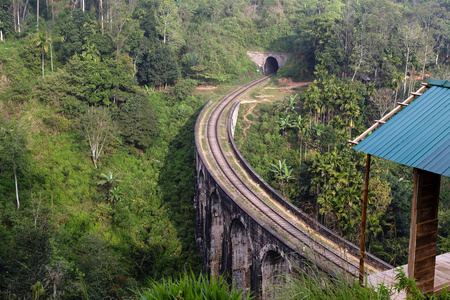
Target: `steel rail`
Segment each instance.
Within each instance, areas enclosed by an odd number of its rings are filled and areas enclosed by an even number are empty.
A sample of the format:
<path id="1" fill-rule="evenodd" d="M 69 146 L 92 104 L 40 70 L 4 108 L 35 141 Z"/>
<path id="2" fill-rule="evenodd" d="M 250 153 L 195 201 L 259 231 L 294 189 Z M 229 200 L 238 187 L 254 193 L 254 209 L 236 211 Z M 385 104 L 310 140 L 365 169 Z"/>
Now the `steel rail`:
<path id="1" fill-rule="evenodd" d="M 303 250 L 309 254 L 313 254 L 320 262 L 315 261 L 324 268 L 331 272 L 335 272 L 338 269 L 353 277 L 358 277 L 358 266 L 354 264 L 347 259 L 340 253 L 334 249 L 330 249 L 311 237 L 310 234 L 304 232 L 264 201 L 251 189 L 247 187 L 247 185 L 236 172 L 226 157 L 226 154 L 220 142 L 220 121 L 224 112 L 235 99 L 252 87 L 267 79 L 269 77 L 263 77 L 238 89 L 227 96 L 213 109 L 207 121 L 207 141 L 210 151 L 220 170 L 227 180 L 241 196 L 263 215 L 272 222 L 289 234 L 293 240 L 297 241 L 314 252 Z M 225 134 L 229 134 L 227 130 Z"/>

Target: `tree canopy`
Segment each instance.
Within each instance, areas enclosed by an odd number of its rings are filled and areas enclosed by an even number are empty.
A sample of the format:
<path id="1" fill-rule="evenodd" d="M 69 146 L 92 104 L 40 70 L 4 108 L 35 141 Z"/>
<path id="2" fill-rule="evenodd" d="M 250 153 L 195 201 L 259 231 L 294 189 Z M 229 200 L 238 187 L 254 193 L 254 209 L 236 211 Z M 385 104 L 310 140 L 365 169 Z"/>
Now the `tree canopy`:
<path id="1" fill-rule="evenodd" d="M 137 148 L 145 149 L 150 146 L 154 137 L 158 134 L 157 120 L 152 108 L 151 104 L 145 94 L 140 93 L 135 95 L 133 98 L 127 100 L 121 107 L 118 118 L 121 133 L 129 143 L 134 144 Z"/>

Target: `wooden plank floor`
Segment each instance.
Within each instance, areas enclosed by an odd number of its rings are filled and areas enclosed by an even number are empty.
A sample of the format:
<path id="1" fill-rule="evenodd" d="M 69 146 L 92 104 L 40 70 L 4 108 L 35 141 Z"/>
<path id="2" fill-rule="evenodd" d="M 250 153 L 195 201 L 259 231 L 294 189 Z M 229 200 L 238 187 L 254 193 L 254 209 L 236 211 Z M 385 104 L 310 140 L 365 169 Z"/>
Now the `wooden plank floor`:
<path id="1" fill-rule="evenodd" d="M 446 285 L 450 287 L 450 253 L 445 253 L 447 254 L 440 255 L 436 257 L 435 281 L 434 284 L 434 291 L 438 291 Z M 367 277 L 367 285 L 377 286 L 378 284 L 383 283 L 389 286 L 393 286 L 396 281 L 395 278 L 396 273 L 394 268 L 383 272 L 372 274 Z M 403 290 L 402 292 L 391 295 L 391 299 L 399 300 L 406 299 L 406 294 Z M 405 273 L 407 273 L 407 265 L 402 266 Z"/>

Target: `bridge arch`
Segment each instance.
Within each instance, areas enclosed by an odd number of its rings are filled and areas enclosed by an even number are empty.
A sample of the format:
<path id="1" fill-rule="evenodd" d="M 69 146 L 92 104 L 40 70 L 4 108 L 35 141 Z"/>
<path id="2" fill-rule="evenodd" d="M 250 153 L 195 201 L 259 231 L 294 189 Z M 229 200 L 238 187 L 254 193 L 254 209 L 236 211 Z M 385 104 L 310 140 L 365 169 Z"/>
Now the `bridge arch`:
<path id="1" fill-rule="evenodd" d="M 231 223 L 230 232 L 230 248 L 231 258 L 231 275 L 233 282 L 238 290 L 243 291 L 244 296 L 249 292 L 251 287 L 252 259 L 252 244 L 246 228 L 243 221 L 236 217 Z"/>
<path id="2" fill-rule="evenodd" d="M 218 195 L 215 191 L 210 194 L 210 226 L 207 228 L 210 228 L 210 238 L 211 236 L 209 254 L 210 252 L 211 264 L 210 266 L 211 270 L 211 275 L 217 278 L 221 274 L 222 264 L 222 255 L 223 257 L 222 249 L 224 230 L 224 222 L 223 213 L 221 207 L 221 202 Z"/>
<path id="3" fill-rule="evenodd" d="M 270 56 L 266 58 L 264 66 L 264 72 L 265 74 L 269 74 L 276 73 L 277 72 L 279 68 L 279 64 L 277 59 L 275 57 L 271 56 Z"/>
<path id="4" fill-rule="evenodd" d="M 286 282 L 286 274 L 289 274 L 291 271 L 291 262 L 287 258 L 285 254 L 275 245 L 270 244 L 263 247 L 260 252 L 261 266 L 261 287 L 262 299 L 270 299 L 277 295 L 277 291 L 274 287 Z"/>

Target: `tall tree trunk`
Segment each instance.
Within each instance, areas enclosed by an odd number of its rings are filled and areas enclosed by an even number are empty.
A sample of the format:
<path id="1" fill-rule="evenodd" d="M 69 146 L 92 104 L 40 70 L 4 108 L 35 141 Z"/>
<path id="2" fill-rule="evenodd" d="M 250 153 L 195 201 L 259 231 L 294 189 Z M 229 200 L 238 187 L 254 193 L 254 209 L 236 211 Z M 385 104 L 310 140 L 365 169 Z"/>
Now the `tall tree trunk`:
<path id="1" fill-rule="evenodd" d="M 166 42 L 166 31 L 167 25 L 165 20 L 163 35 L 164 43 L 165 45 Z"/>
<path id="2" fill-rule="evenodd" d="M 413 90 L 415 82 L 415 75 L 416 77 L 415 72 L 416 71 L 413 65 L 411 72 L 410 78 L 409 89 L 408 93 L 411 93 Z"/>
<path id="3" fill-rule="evenodd" d="M 22 17 L 22 21 L 24 24 L 24 20 L 26 13 L 26 12 L 28 8 L 28 6 L 29 0 L 26 0 L 25 6 L 23 12 Z"/>
<path id="4" fill-rule="evenodd" d="M 307 143 L 305 140 L 305 146 L 304 157 L 305 161 L 307 157 L 307 150 L 308 148 Z"/>
<path id="5" fill-rule="evenodd" d="M 302 137 L 300 140 L 300 152 L 299 159 L 300 159 L 299 163 L 299 167 L 301 167 L 302 163 L 302 146 L 303 142 L 302 141 Z"/>
<path id="6" fill-rule="evenodd" d="M 44 52 L 45 54 L 44 49 L 42 45 L 41 53 L 41 57 L 42 73 L 43 78 L 44 76 Z"/>
<path id="7" fill-rule="evenodd" d="M 363 55 L 363 49 L 361 46 L 361 51 L 359 63 L 357 68 L 356 68 L 354 73 L 352 77 L 352 82 L 353 82 L 356 76 L 357 72 L 361 66 Z"/>
<path id="8" fill-rule="evenodd" d="M 18 191 L 18 182 L 17 178 L 16 169 L 15 163 L 14 162 L 14 167 L 13 169 L 15 181 L 15 187 L 16 197 L 17 205 L 17 209 L 18 211 L 20 207 L 20 203 Z"/>
<path id="9" fill-rule="evenodd" d="M 54 22 L 54 0 L 52 0 L 51 6 L 52 16 L 52 22 Z"/>
<path id="10" fill-rule="evenodd" d="M 52 42 L 50 42 L 49 45 L 50 49 L 51 63 L 51 70 L 53 73 L 54 69 L 53 66 L 53 62 L 52 47 Z"/>
<path id="11" fill-rule="evenodd" d="M 104 24 L 103 9 L 103 1 L 101 0 L 99 2 L 99 20 L 101 24 L 102 34 L 104 33 L 104 26 L 103 22 Z"/>
<path id="12" fill-rule="evenodd" d="M 424 79 L 425 75 L 425 68 L 427 59 L 428 51 L 428 42 L 426 45 L 424 56 L 424 60 L 422 70 L 422 77 L 421 75 L 422 80 Z"/>
<path id="13" fill-rule="evenodd" d="M 315 219 L 318 224 L 319 221 L 319 208 L 318 197 L 320 192 L 319 191 L 319 186 L 317 186 L 317 188 L 315 200 Z"/>
<path id="14" fill-rule="evenodd" d="M 17 19 L 18 27 L 19 37 L 21 32 L 20 21 L 20 7 L 18 3 L 17 15 Z"/>
<path id="15" fill-rule="evenodd" d="M 0 41 L 3 41 L 3 32 L 0 28 Z"/>
<path id="16" fill-rule="evenodd" d="M 410 48 L 408 45 L 407 47 L 406 63 L 405 70 L 404 85 L 403 98 L 405 97 L 406 91 L 407 80 L 408 66 L 409 58 Z"/>
<path id="17" fill-rule="evenodd" d="M 39 32 L 39 10 L 40 0 L 37 0 L 37 32 Z"/>
<path id="18" fill-rule="evenodd" d="M 17 32 L 17 28 L 16 15 L 16 4 L 14 0 L 13 1 L 13 5 L 12 3 L 13 8 L 14 24 L 14 31 Z"/>
<path id="19" fill-rule="evenodd" d="M 137 63 L 138 55 L 139 55 L 138 53 L 135 57 L 135 59 L 133 59 L 133 69 L 134 67 L 133 79 L 136 75 L 137 71 L 137 65 L 136 67 Z"/>
<path id="20" fill-rule="evenodd" d="M 107 23 L 108 22 L 110 29 L 109 27 L 110 32 L 112 32 L 113 20 L 113 10 L 114 6 L 110 5 L 108 1 L 107 3 L 108 3 L 107 9 L 108 19 Z"/>

